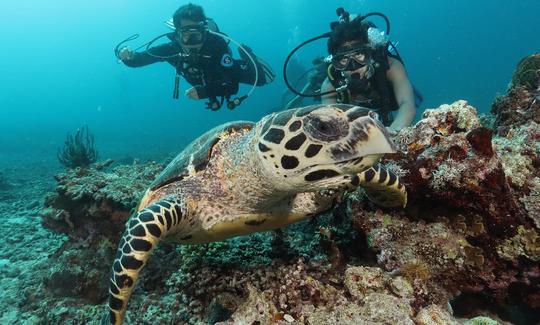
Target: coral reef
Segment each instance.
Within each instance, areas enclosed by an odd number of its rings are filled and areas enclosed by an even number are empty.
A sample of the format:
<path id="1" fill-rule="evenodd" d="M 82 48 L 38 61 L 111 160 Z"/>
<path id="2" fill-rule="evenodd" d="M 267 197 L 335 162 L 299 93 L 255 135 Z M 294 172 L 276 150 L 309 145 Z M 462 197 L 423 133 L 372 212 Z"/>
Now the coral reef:
<path id="1" fill-rule="evenodd" d="M 109 263 L 112 258 L 115 246 L 111 243 L 116 243 L 123 228 L 123 224 L 150 183 L 163 168 L 161 164 L 151 163 L 142 164 L 136 163 L 130 166 L 121 165 L 109 170 L 104 169 L 113 162 L 111 160 L 96 164 L 95 168 L 81 168 L 69 169 L 55 176 L 57 182 L 56 191 L 45 198 L 44 208 L 41 212 L 43 226 L 57 233 L 66 234 L 69 238 L 51 256 L 50 272 L 43 279 L 43 285 L 47 292 L 54 297 L 81 299 L 91 304 L 98 304 L 106 297 Z"/>
<path id="2" fill-rule="evenodd" d="M 537 147 L 537 126 L 533 121 L 509 129 L 510 137 L 493 137 L 493 132 L 481 124 L 474 108 L 463 101 L 427 111 L 415 127 L 406 130 L 395 140 L 402 152 L 388 157 L 385 164 L 402 177 L 409 190 L 409 207 L 404 211 L 382 211 L 375 209 L 358 191 L 348 195 L 343 203 L 330 212 L 311 221 L 295 224 L 275 233 L 263 233 L 200 246 L 183 246 L 161 245 L 141 276 L 140 287 L 147 295 L 135 295 L 127 315 L 130 321 L 149 325 L 152 319 L 162 322 L 225 324 L 245 323 L 348 324 L 392 323 L 401 324 L 456 324 L 467 319 L 456 319 L 448 305 L 454 298 L 467 293 L 481 293 L 496 300 L 495 309 L 503 309 L 506 304 L 525 304 L 531 308 L 538 308 L 539 286 L 537 210 L 538 167 L 533 154 Z M 61 267 L 53 267 L 49 278 L 43 281 L 45 287 L 58 298 L 82 298 L 93 305 L 103 298 L 105 280 L 91 271 L 100 270 L 105 274 L 115 237 L 142 191 L 162 166 L 136 164 L 132 166 L 119 166 L 108 172 L 95 169 L 76 169 L 57 175 L 57 194 L 48 199 L 43 221 L 48 228 L 68 234 L 77 245 L 62 246 L 55 258 Z M 469 318 L 471 324 L 484 321 L 473 317 L 487 315 L 496 320 L 495 311 L 482 308 L 466 312 L 457 307 L 458 316 Z M 84 267 L 76 256 L 91 259 Z M 66 282 L 76 282 L 78 286 L 62 287 Z M 80 250 L 94 253 L 91 258 Z M 520 155 L 524 163 L 515 162 Z"/>
<path id="3" fill-rule="evenodd" d="M 137 290 L 144 292 L 133 296 L 125 322 L 141 324 L 430 324 L 535 324 L 540 320 L 540 111 L 537 84 L 514 81 L 507 94 L 494 102 L 492 112 L 496 115 L 479 118 L 475 109 L 464 100 L 426 111 L 415 126 L 402 131 L 395 140 L 400 152 L 386 157 L 382 163 L 401 177 L 409 192 L 409 203 L 406 209 L 380 210 L 367 200 L 361 191 L 349 192 L 335 208 L 311 220 L 294 224 L 279 231 L 254 234 L 207 245 L 179 246 L 163 243 L 157 248 L 141 276 Z M 0 257 L 0 268 L 6 275 L 0 279 L 0 286 L 5 292 L 0 323 L 12 323 L 14 318 L 24 323 L 96 324 L 102 315 L 109 264 L 125 220 L 137 205 L 137 200 L 163 166 L 153 163 L 114 166 L 110 160 L 87 167 L 71 169 L 56 175 L 56 191 L 45 198 L 41 225 L 34 223 L 32 235 L 26 235 L 16 218 L 5 224 L 13 235 L 7 237 L 15 252 L 4 251 Z M 32 250 L 28 261 L 12 262 L 28 246 Z M 0 206 L 7 215 L 14 207 L 0 200 Z M 50 241 L 50 249 L 36 245 L 39 241 Z M 27 203 L 36 212 L 40 202 Z M 45 270 L 36 277 L 33 267 Z"/>
<path id="4" fill-rule="evenodd" d="M 490 226 L 502 232 L 508 232 L 506 225 L 514 215 L 524 217 L 525 213 L 518 200 L 514 197 L 505 176 L 504 170 L 493 147 L 491 130 L 481 126 L 476 115 L 476 110 L 464 101 L 459 101 L 451 105 L 444 105 L 435 110 L 426 110 L 421 121 L 416 124 L 414 128 L 408 128 L 395 140 L 402 151 L 390 158 L 404 171 L 403 180 L 408 185 L 410 205 L 411 214 L 434 220 L 439 217 L 439 210 L 452 210 L 456 216 L 461 213 L 465 215 L 484 215 L 491 218 Z"/>
<path id="5" fill-rule="evenodd" d="M 60 163 L 66 167 L 70 168 L 81 167 L 86 167 L 95 162 L 98 157 L 98 153 L 94 146 L 94 137 L 90 132 L 87 125 L 77 129 L 74 135 L 68 133 L 66 137 L 64 147 L 58 150 L 57 157 Z"/>
<path id="6" fill-rule="evenodd" d="M 511 81 L 510 88 L 525 87 L 531 90 L 535 90 L 538 86 L 538 80 L 540 77 L 540 53 L 535 53 L 524 58 L 519 62 L 513 75 Z"/>
<path id="7" fill-rule="evenodd" d="M 130 166 L 124 165 L 117 166 L 110 171 L 103 170 L 103 164 L 98 164 L 98 168 L 81 168 L 69 169 L 55 176 L 57 183 L 56 192 L 47 196 L 45 200 L 45 207 L 42 212 L 44 226 L 54 231 L 67 234 L 72 238 L 87 242 L 93 241 L 95 235 L 104 236 L 112 241 L 116 241 L 123 227 L 123 223 L 129 216 L 147 187 L 164 167 L 160 164 L 154 163 L 141 164 L 136 163 Z"/>
<path id="8" fill-rule="evenodd" d="M 496 132 L 501 136 L 506 136 L 510 128 L 516 128 L 522 125 L 526 125 L 533 121 L 538 124 L 540 121 L 540 54 L 536 53 L 523 59 L 518 65 L 513 77 L 507 95 L 497 97 L 493 105 L 491 111 L 496 117 L 494 125 Z"/>
<path id="9" fill-rule="evenodd" d="M 359 228 L 367 231 L 369 246 L 380 252 L 377 263 L 387 269 L 401 275 L 409 281 L 414 289 L 414 306 L 421 307 L 429 303 L 444 304 L 456 294 L 456 289 L 463 280 L 457 276 L 480 262 L 475 259 L 467 256 L 466 246 L 467 244 L 463 236 L 455 233 L 443 223 L 437 223 L 411 222 L 404 218 L 379 212 L 368 212 L 356 204 L 353 209 L 358 211 L 355 215 Z"/>
<path id="10" fill-rule="evenodd" d="M 330 319 L 340 324 L 377 323 L 414 324 L 413 286 L 403 277 L 390 274 L 377 267 L 353 266 L 346 264 L 354 260 L 354 256 L 336 261 L 336 250 L 342 255 L 361 255 L 363 250 L 346 248 L 352 244 L 361 245 L 353 228 L 350 210 L 346 204 L 315 220 L 296 224 L 277 233 L 262 233 L 207 245 L 193 246 L 160 245 L 143 274 L 140 289 L 148 294 L 134 296 L 127 322 L 144 324 L 163 323 L 196 324 L 234 324 L 240 322 L 267 324 L 271 323 L 294 324 L 327 324 Z M 114 246 L 109 240 L 109 232 L 102 225 L 116 214 L 108 210 L 99 210 L 101 200 L 109 199 L 121 211 L 127 211 L 136 204 L 124 190 L 126 183 L 142 186 L 162 166 L 153 164 L 120 166 L 107 172 L 91 169 L 84 173 L 73 170 L 57 175 L 57 193 L 47 200 L 48 207 L 44 211 L 44 223 L 53 231 L 67 233 L 69 237 L 43 265 L 48 271 L 46 276 L 33 280 L 40 286 L 24 310 L 34 310 L 33 315 L 23 314 L 23 319 L 66 324 L 91 323 L 100 317 L 101 304 L 106 292 L 108 264 L 112 257 Z M 50 219 L 50 210 L 63 211 L 77 217 L 68 221 L 61 219 Z M 98 226 L 93 219 L 101 223 L 89 241 L 88 232 L 80 230 Z M 88 189 L 104 180 L 108 179 L 106 187 L 96 187 L 91 195 Z M 93 213 L 81 214 L 73 206 L 82 206 Z M 48 301 L 48 307 L 38 303 L 43 299 Z"/>
<path id="11" fill-rule="evenodd" d="M 275 262 L 261 269 L 241 272 L 228 270 L 205 269 L 206 273 L 188 279 L 187 293 L 192 292 L 194 283 L 208 278 L 208 273 L 218 277 L 212 280 L 214 289 L 240 293 L 235 299 L 229 300 L 229 305 L 236 306 L 230 318 L 216 324 L 269 324 L 273 323 L 314 324 L 370 324 L 375 323 L 412 324 L 412 309 L 409 303 L 412 292 L 411 286 L 401 277 L 393 278 L 378 268 L 358 267 L 350 267 L 344 270 L 344 277 L 337 276 L 330 263 L 307 262 L 301 258 L 292 263 Z M 199 297 L 213 297 L 217 293 L 199 290 Z M 204 315 L 203 308 L 199 308 L 199 314 L 190 314 L 191 318 L 201 319 Z M 190 302 L 189 304 L 198 306 L 205 305 L 205 302 Z M 240 282 L 234 279 L 242 279 Z"/>
<path id="12" fill-rule="evenodd" d="M 415 320 L 416 324 L 421 325 L 457 325 L 459 324 L 451 315 L 448 311 L 443 309 L 437 305 L 431 305 L 426 308 L 424 308 L 417 313 Z"/>
<path id="13" fill-rule="evenodd" d="M 538 182 L 540 167 L 538 155 L 540 151 L 540 130 L 534 119 L 514 121 L 506 124 L 505 132 L 498 132 L 499 137 L 494 138 L 491 130 L 481 125 L 474 109 L 463 100 L 432 110 L 426 110 L 421 121 L 398 136 L 396 140 L 402 152 L 388 158 L 394 170 L 399 170 L 403 181 L 409 189 L 409 205 L 405 212 L 373 211 L 361 201 L 352 204 L 356 226 L 367 234 L 370 247 L 376 250 L 378 263 L 386 270 L 404 275 L 414 287 L 415 299 L 413 304 L 417 309 L 431 303 L 442 304 L 461 294 L 478 292 L 496 299 L 499 311 L 509 304 L 521 304 L 537 309 L 540 292 L 539 255 L 539 212 Z M 540 111 L 540 106 L 530 105 L 535 99 L 530 97 L 527 107 L 533 110 L 529 116 L 536 116 Z M 511 89 L 508 94 L 510 102 L 514 93 Z"/>
<path id="14" fill-rule="evenodd" d="M 540 177 L 535 177 L 530 181 L 531 185 L 529 187 L 530 191 L 529 194 L 524 196 L 519 199 L 524 204 L 525 208 L 528 212 L 530 217 L 535 221 L 536 228 L 540 229 Z"/>

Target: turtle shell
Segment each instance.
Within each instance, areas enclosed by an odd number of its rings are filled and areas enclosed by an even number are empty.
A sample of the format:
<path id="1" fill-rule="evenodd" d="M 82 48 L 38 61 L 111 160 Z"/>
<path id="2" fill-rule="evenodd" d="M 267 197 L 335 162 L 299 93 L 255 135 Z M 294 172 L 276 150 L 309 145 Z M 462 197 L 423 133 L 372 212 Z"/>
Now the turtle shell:
<path id="1" fill-rule="evenodd" d="M 222 134 L 245 130 L 250 130 L 254 127 L 254 122 L 244 121 L 236 121 L 220 125 L 208 131 L 196 139 L 192 142 L 168 164 L 158 177 L 154 181 L 150 186 L 150 190 L 154 190 L 172 182 L 180 180 L 189 175 L 188 166 L 193 165 L 196 172 L 205 168 L 211 156 L 213 146 L 219 142 Z"/>

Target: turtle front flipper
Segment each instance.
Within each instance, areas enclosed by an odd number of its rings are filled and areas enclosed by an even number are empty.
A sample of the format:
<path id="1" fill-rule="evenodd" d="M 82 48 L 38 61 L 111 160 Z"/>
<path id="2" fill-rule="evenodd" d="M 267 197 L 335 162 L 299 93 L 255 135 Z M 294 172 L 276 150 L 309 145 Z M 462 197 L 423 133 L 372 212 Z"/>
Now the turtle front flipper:
<path id="1" fill-rule="evenodd" d="M 404 207 L 407 203 L 407 192 L 405 186 L 400 181 L 397 175 L 378 164 L 358 174 L 358 185 L 364 189 L 369 199 L 376 204 L 383 207 Z"/>
<path id="2" fill-rule="evenodd" d="M 101 324 L 122 324 L 128 302 L 140 272 L 145 265 L 151 253 L 161 239 L 172 233 L 178 232 L 183 220 L 183 209 L 182 202 L 177 199 L 164 199 L 148 206 L 132 217 L 127 221 L 125 230 L 121 238 L 113 265 L 110 278 L 108 306 L 108 313 L 103 319 Z"/>

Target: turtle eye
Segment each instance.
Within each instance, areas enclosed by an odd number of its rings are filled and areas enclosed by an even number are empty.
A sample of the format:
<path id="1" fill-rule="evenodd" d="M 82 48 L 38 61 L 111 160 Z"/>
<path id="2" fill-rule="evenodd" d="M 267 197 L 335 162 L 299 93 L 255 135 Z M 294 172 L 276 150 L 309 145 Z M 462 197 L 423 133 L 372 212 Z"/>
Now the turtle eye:
<path id="1" fill-rule="evenodd" d="M 315 129 L 323 134 L 328 135 L 332 135 L 334 129 L 332 128 L 331 123 L 327 123 L 319 119 L 313 119 L 311 122 L 311 124 Z"/>
<path id="2" fill-rule="evenodd" d="M 334 118 L 313 116 L 308 116 L 305 125 L 305 129 L 313 138 L 324 141 L 334 141 L 339 139 L 347 135 L 347 124 L 343 125 L 338 119 Z"/>

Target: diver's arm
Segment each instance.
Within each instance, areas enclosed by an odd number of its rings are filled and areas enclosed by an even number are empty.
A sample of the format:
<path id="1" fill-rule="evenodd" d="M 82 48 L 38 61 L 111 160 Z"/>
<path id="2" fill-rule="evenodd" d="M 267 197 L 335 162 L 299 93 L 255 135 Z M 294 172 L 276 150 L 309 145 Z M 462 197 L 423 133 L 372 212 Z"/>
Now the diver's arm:
<path id="1" fill-rule="evenodd" d="M 408 78 L 404 67 L 401 62 L 393 58 L 389 58 L 390 67 L 387 73 L 388 80 L 392 83 L 396 101 L 399 107 L 397 114 L 393 122 L 389 127 L 395 131 L 399 131 L 405 127 L 410 126 L 416 114 L 416 109 L 413 88 Z"/>
<path id="2" fill-rule="evenodd" d="M 147 51 L 137 52 L 132 52 L 127 59 L 121 60 L 125 65 L 129 67 L 139 67 L 149 65 L 158 62 L 166 61 L 168 58 L 166 57 L 171 57 L 180 52 L 178 46 L 171 42 L 171 43 L 164 44 L 152 47 Z"/>
<path id="3" fill-rule="evenodd" d="M 335 90 L 334 86 L 331 83 L 328 78 L 326 78 L 323 83 L 321 87 L 321 94 L 326 93 L 324 92 L 332 91 L 331 93 L 321 96 L 322 105 L 323 104 L 332 104 L 337 103 L 337 93 L 333 91 Z"/>

